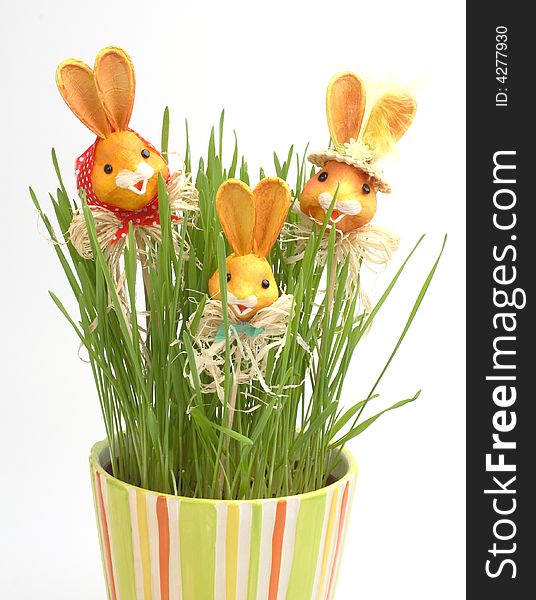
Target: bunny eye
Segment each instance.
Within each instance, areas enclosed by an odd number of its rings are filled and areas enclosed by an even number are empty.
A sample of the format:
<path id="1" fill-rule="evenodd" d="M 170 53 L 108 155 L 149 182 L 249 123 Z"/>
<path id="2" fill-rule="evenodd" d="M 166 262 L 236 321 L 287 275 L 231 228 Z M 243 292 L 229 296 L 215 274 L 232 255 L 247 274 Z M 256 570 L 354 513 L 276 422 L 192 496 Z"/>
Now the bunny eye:
<path id="1" fill-rule="evenodd" d="M 318 179 L 321 183 L 322 182 L 326 181 L 328 177 L 328 173 L 324 171 L 319 174 Z"/>
<path id="2" fill-rule="evenodd" d="M 144 148 L 144 149 L 141 150 L 141 156 L 146 159 L 148 159 L 149 158 L 151 154 L 149 150 Z"/>
<path id="3" fill-rule="evenodd" d="M 108 164 L 105 164 L 104 168 L 104 172 L 107 174 L 111 174 L 113 170 L 113 169 L 112 165 Z"/>
<path id="4" fill-rule="evenodd" d="M 369 184 L 365 183 L 364 183 L 362 187 L 363 192 L 367 194 L 370 193 L 370 189 L 371 189 Z"/>
<path id="5" fill-rule="evenodd" d="M 226 281 L 229 282 L 230 282 L 231 278 L 231 274 L 229 273 L 227 273 L 226 276 Z"/>
<path id="6" fill-rule="evenodd" d="M 269 288 L 270 284 L 270 283 L 267 279 L 263 279 L 261 283 L 262 287 L 265 289 Z"/>

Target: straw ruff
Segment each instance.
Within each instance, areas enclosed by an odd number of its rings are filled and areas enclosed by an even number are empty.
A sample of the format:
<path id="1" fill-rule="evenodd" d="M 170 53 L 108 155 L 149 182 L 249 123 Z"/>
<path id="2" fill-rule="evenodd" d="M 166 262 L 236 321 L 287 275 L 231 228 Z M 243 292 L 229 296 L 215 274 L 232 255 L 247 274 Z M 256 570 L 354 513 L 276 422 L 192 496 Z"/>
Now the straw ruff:
<path id="1" fill-rule="evenodd" d="M 111 211 L 99 206 L 89 206 L 95 223 L 97 238 L 107 260 L 112 268 L 117 265 L 125 245 L 126 238 L 116 239 L 116 234 L 122 225 L 122 221 Z M 186 175 L 180 170 L 171 175 L 167 185 L 170 213 L 175 215 L 183 211 L 197 211 L 198 193 L 191 181 L 190 175 Z M 89 259 L 93 258 L 90 240 L 82 209 L 78 209 L 74 214 L 69 230 L 69 240 L 80 255 L 84 258 Z M 158 243 L 161 239 L 160 224 L 152 225 L 135 225 L 134 230 L 135 237 L 141 241 L 146 241 L 152 239 Z"/>
<path id="2" fill-rule="evenodd" d="M 370 223 L 354 231 L 346 233 L 336 230 L 335 254 L 339 262 L 344 262 L 347 256 L 351 254 L 351 263 L 356 259 L 359 263 L 363 262 L 374 271 L 381 272 L 390 262 L 394 253 L 398 248 L 400 240 L 397 234 L 388 228 L 374 225 Z M 300 213 L 301 220 L 297 223 L 286 223 L 283 229 L 282 242 L 287 243 L 293 242 L 296 244 L 293 255 L 287 257 L 287 263 L 294 263 L 302 259 L 305 248 L 310 237 L 314 223 L 322 224 Z M 321 241 L 319 254 L 317 255 L 322 264 L 325 260 L 329 242 L 328 233 L 331 225 L 328 225 L 326 234 Z"/>
<path id="3" fill-rule="evenodd" d="M 349 257 L 349 273 L 347 283 L 348 292 L 355 287 L 363 263 L 372 271 L 378 273 L 384 270 L 391 261 L 394 253 L 398 248 L 400 240 L 397 234 L 389 229 L 368 223 L 355 231 L 344 233 L 336 229 L 335 256 L 337 262 L 342 265 Z M 286 256 L 286 262 L 290 264 L 297 262 L 303 258 L 307 243 L 310 238 L 314 223 L 322 225 L 316 221 L 300 213 L 300 219 L 299 223 L 286 223 L 283 229 L 281 241 L 285 244 L 294 243 L 293 254 Z M 326 232 L 320 243 L 320 247 L 316 256 L 319 264 L 325 264 L 328 252 L 329 238 Z M 368 308 L 370 304 L 368 296 L 360 284 L 359 291 L 363 305 Z M 328 233 L 330 228 L 328 224 Z"/>
<path id="4" fill-rule="evenodd" d="M 270 306 L 260 310 L 247 322 L 240 321 L 229 308 L 228 312 L 230 345 L 231 349 L 231 362 L 236 385 L 258 381 L 266 392 L 272 393 L 265 381 L 266 366 L 269 352 L 275 348 L 280 353 L 285 343 L 288 323 L 291 313 L 294 298 L 290 295 L 284 294 Z M 215 341 L 223 322 L 222 302 L 215 300 L 208 300 L 194 336 L 195 360 L 198 373 L 209 375 L 210 383 L 202 383 L 201 389 L 203 393 L 217 393 L 219 398 L 223 399 L 225 355 L 226 340 Z M 245 323 L 255 329 L 254 335 L 242 331 Z M 192 381 L 192 374 L 186 371 L 185 375 Z M 195 315 L 190 320 L 191 325 Z"/>

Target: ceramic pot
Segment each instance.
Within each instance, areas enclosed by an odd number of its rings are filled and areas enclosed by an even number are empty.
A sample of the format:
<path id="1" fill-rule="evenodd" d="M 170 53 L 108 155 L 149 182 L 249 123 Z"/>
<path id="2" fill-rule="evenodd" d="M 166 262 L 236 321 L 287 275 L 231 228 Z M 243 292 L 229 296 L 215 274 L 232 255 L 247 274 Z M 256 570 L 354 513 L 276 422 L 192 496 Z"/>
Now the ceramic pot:
<path id="1" fill-rule="evenodd" d="M 313 492 L 294 496 L 261 500 L 231 501 L 195 499 L 162 494 L 129 485 L 111 476 L 104 468 L 109 462 L 108 444 L 104 441 L 96 444 L 91 451 L 90 464 L 98 527 L 107 589 L 109 600 L 333 600 L 337 576 L 357 474 L 357 466 L 351 454 L 345 450 L 337 472 L 332 474 L 337 479 L 333 484 Z"/>

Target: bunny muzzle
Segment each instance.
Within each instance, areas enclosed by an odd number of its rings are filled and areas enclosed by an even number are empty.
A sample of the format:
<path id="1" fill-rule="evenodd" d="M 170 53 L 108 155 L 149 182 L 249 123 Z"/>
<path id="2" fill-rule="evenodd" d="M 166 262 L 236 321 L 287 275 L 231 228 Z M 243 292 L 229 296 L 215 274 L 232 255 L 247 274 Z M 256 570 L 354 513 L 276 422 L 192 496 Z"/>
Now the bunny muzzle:
<path id="1" fill-rule="evenodd" d="M 138 195 L 144 195 L 146 191 L 148 182 L 154 174 L 156 170 L 147 163 L 142 160 L 138 165 L 135 171 L 124 169 L 117 174 L 115 180 L 117 187 L 126 189 Z"/>
<path id="2" fill-rule="evenodd" d="M 356 199 L 348 199 L 346 200 L 337 200 L 335 201 L 330 221 L 335 224 L 339 222 L 347 216 L 355 216 L 362 212 L 362 204 Z M 318 197 L 318 203 L 324 211 L 327 213 L 333 201 L 333 196 L 327 192 L 323 192 Z"/>
<path id="3" fill-rule="evenodd" d="M 257 306 L 258 300 L 257 295 L 251 295 L 245 298 L 238 298 L 228 291 L 227 294 L 227 302 L 229 306 L 232 306 L 238 317 L 242 318 L 247 316 Z"/>

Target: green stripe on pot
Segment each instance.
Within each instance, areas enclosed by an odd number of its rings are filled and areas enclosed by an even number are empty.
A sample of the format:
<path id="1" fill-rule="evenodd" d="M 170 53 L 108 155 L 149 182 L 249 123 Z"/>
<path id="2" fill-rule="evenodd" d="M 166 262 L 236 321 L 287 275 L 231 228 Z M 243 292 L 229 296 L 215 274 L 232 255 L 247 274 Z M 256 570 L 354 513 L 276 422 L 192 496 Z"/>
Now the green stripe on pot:
<path id="1" fill-rule="evenodd" d="M 260 546 L 262 522 L 262 514 L 263 510 L 261 501 L 253 501 L 252 506 L 251 537 L 250 557 L 248 583 L 248 600 L 256 600 L 257 596 L 257 590 L 260 552 Z"/>
<path id="2" fill-rule="evenodd" d="M 310 600 L 315 578 L 310 575 L 315 573 L 320 548 L 326 504 L 326 495 L 323 495 L 305 499 L 301 502 L 296 530 L 294 556 L 286 600 Z"/>
<path id="3" fill-rule="evenodd" d="M 112 554 L 118 598 L 136 598 L 134 567 L 132 543 L 132 531 L 128 493 L 127 488 L 120 482 L 107 479 L 107 498 L 109 525 L 111 536 Z"/>
<path id="4" fill-rule="evenodd" d="M 179 516 L 179 529 L 183 600 L 213 600 L 214 596 L 215 561 L 216 535 L 216 509 L 212 503 L 199 503 L 186 499 L 181 502 Z"/>

